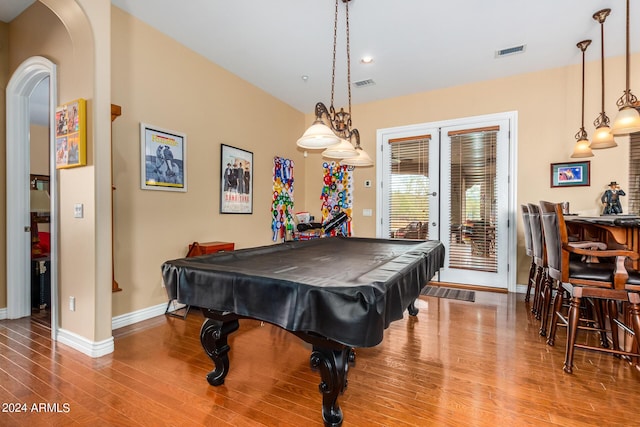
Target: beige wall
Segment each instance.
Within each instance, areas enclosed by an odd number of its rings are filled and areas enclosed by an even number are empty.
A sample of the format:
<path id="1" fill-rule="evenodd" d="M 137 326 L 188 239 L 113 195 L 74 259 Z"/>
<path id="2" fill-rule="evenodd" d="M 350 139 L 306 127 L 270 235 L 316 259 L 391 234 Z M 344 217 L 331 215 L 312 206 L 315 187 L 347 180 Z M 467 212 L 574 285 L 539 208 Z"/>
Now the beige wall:
<path id="1" fill-rule="evenodd" d="M 599 214 L 599 199 L 610 180 L 617 180 L 625 189 L 628 181 L 628 137 L 620 138 L 618 148 L 596 151 L 595 157 L 591 158 L 591 186 L 555 189 L 550 188 L 550 163 L 571 161 L 570 156 L 575 142 L 574 135 L 580 127 L 581 67 L 578 65 L 467 85 L 353 106 L 353 122 L 361 133 L 363 146 L 372 157 L 375 151 L 376 133 L 379 129 L 510 111 L 518 111 L 517 204 L 542 201 L 571 201 L 572 211 L 585 214 Z M 363 187 L 364 180 L 371 179 L 375 184 L 376 172 L 374 168 L 356 168 L 354 176 L 354 229 L 357 236 L 375 236 L 375 217 L 362 217 L 362 208 L 376 208 L 375 189 Z M 590 135 L 593 131 L 592 123 L 600 111 L 600 62 L 596 61 L 586 64 L 585 127 Z M 612 121 L 616 111 L 615 102 L 624 89 L 624 58 L 618 57 L 606 61 L 606 109 Z M 319 212 L 320 204 L 317 198 L 321 189 L 321 159 L 319 153 L 307 157 L 306 206 L 314 213 Z M 521 217 L 518 209 L 518 248 L 517 283 L 526 284 L 529 264 L 524 252 Z M 640 68 L 640 54 L 632 57 L 632 69 Z M 312 115 L 307 115 L 307 125 L 313 121 Z M 626 201 L 623 197 L 623 206 L 626 211 Z M 640 85 L 639 81 L 632 81 L 636 85 Z"/>
<path id="2" fill-rule="evenodd" d="M 312 120 L 192 52 L 102 0 L 42 0 L 6 27 L 0 24 L 0 79 L 3 96 L 9 74 L 27 57 L 42 54 L 58 64 L 60 103 L 83 96 L 89 101 L 89 131 L 88 167 L 60 171 L 61 251 L 61 301 L 76 296 L 78 310 L 70 313 L 63 302 L 60 326 L 97 342 L 110 336 L 110 317 L 157 305 L 167 300 L 161 285 L 160 266 L 165 260 L 184 256 L 189 242 L 214 240 L 233 241 L 240 248 L 270 243 L 271 168 L 274 155 L 292 158 L 296 163 L 296 210 L 308 210 L 319 219 L 321 180 L 321 157 L 312 153 L 305 160 L 294 142 Z M 592 187 L 549 189 L 549 163 L 568 161 L 580 121 L 580 66 L 573 66 L 353 106 L 353 121 L 361 133 L 363 147 L 375 157 L 377 129 L 515 110 L 519 113 L 517 204 L 541 200 L 570 201 L 575 212 L 597 213 L 598 199 L 608 182 L 614 179 L 626 186 L 628 173 L 628 142 L 622 138 L 619 148 L 598 152 L 592 160 Z M 139 122 L 149 123 L 188 134 L 188 193 L 174 193 L 140 190 Z M 219 215 L 220 143 L 254 152 L 254 203 L 252 215 Z M 375 236 L 376 217 L 361 217 L 363 207 L 375 210 L 376 167 L 356 169 L 354 177 L 354 229 L 357 236 Z M 111 157 L 109 103 L 121 105 L 124 113 L 113 124 L 113 163 L 115 238 L 115 276 L 124 291 L 111 295 Z M 622 57 L 607 61 L 607 111 L 613 117 L 615 100 L 620 95 L 624 82 Z M 599 63 L 588 63 L 586 113 L 588 133 L 599 109 Z M 518 283 L 525 283 L 528 265 L 520 243 L 518 250 Z M 73 203 L 85 203 L 85 217 L 81 222 L 72 218 Z M 0 280 L 0 307 L 6 306 L 6 285 L 4 275 Z M 0 237 L 4 238 L 5 206 L 0 206 Z M 0 145 L 4 145 L 4 98 L 0 123 L 3 129 Z M 639 69 L 640 56 L 635 54 L 631 69 Z M 12 46 L 10 57 L 2 46 L 8 40 Z M 373 188 L 363 188 L 365 179 L 374 181 Z M 523 235 L 518 211 L 518 236 Z M 5 261 L 2 244 L 0 266 Z M 0 182 L 0 193 L 4 195 L 4 182 Z"/>
<path id="3" fill-rule="evenodd" d="M 112 252 L 110 239 L 99 239 L 101 232 L 110 235 L 110 173 L 109 138 L 110 115 L 109 104 L 110 81 L 108 71 L 110 67 L 109 40 L 110 4 L 109 0 L 40 0 L 9 24 L 9 40 L 10 44 L 9 67 L 10 73 L 28 57 L 39 55 L 46 57 L 57 65 L 59 103 L 81 98 L 88 99 L 88 132 L 87 139 L 88 167 L 58 171 L 59 184 L 58 189 L 60 218 L 59 269 L 59 289 L 61 301 L 67 301 L 70 296 L 76 296 L 76 311 L 69 311 L 66 304 L 61 304 L 59 323 L 62 330 L 71 332 L 92 341 L 99 342 L 111 337 L 111 305 L 110 296 L 111 258 L 101 254 Z M 72 217 L 74 203 L 83 203 L 85 215 L 81 220 Z M 100 151 L 106 151 L 106 155 L 98 155 Z"/>
<path id="4" fill-rule="evenodd" d="M 49 175 L 49 129 L 45 126 L 31 124 L 30 129 L 30 173 L 32 174 Z"/>
<path id="5" fill-rule="evenodd" d="M 295 141 L 304 129 L 304 115 L 191 51 L 114 6 L 112 13 L 112 103 L 122 106 L 122 115 L 113 122 L 113 164 L 115 224 L 115 277 L 123 292 L 113 293 L 113 315 L 117 316 L 165 302 L 166 294 L 162 286 L 160 266 L 164 261 L 185 256 L 189 243 L 196 241 L 233 241 L 237 248 L 271 244 L 270 210 L 272 191 L 272 171 L 274 155 L 290 158 L 299 165 L 295 171 L 295 180 L 302 183 L 305 179 L 302 153 L 296 150 Z M 187 193 L 140 190 L 140 122 L 184 133 L 187 137 Z M 219 213 L 220 171 L 220 147 L 222 143 L 254 152 L 253 215 L 223 215 Z M 301 184 L 296 190 L 296 200 L 304 201 L 304 188 Z"/>

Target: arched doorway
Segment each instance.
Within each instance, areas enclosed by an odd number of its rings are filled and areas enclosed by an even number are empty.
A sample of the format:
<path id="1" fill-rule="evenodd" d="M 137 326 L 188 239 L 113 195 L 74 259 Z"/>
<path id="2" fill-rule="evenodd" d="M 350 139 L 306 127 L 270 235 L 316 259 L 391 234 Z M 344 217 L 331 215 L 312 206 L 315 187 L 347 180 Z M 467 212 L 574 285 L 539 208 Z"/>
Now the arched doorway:
<path id="1" fill-rule="evenodd" d="M 29 138 L 29 98 L 35 88 L 43 80 L 49 77 L 49 102 L 50 128 L 53 124 L 55 108 L 57 101 L 57 82 L 56 65 L 45 57 L 35 56 L 24 61 L 13 74 L 7 87 L 6 95 L 7 117 L 6 169 L 7 231 L 7 254 L 7 317 L 11 319 L 29 316 L 31 312 L 31 296 L 29 283 L 31 251 L 30 239 L 29 198 L 30 143 Z M 58 251 L 58 222 L 57 183 L 53 156 L 50 156 L 51 238 L 51 326 L 52 339 L 56 339 L 58 324 L 58 283 L 57 279 Z M 50 153 L 55 153 L 55 135 L 50 131 L 49 139 Z"/>

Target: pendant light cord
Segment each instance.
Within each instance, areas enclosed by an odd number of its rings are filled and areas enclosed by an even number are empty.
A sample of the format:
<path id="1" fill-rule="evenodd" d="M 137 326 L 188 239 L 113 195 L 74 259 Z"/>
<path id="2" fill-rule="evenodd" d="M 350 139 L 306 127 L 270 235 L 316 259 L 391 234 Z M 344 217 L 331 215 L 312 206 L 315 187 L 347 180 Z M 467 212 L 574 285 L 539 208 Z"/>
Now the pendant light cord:
<path id="1" fill-rule="evenodd" d="M 333 44 L 333 49 L 332 72 L 331 95 L 330 109 L 333 109 L 334 103 L 335 76 L 336 62 L 336 57 L 337 35 L 338 13 L 338 6 L 339 0 L 336 0 L 335 7 L 334 21 Z"/>
<path id="2" fill-rule="evenodd" d="M 347 65 L 347 78 L 348 94 L 348 98 L 349 128 L 351 125 L 351 81 L 350 62 L 351 64 L 350 57 L 350 39 L 349 16 L 349 0 L 345 1 L 346 11 L 346 43 Z"/>
<path id="3" fill-rule="evenodd" d="M 601 30 L 601 114 L 605 117 L 605 68 L 604 59 L 605 61 L 604 54 L 604 19 L 600 22 Z"/>
<path id="4" fill-rule="evenodd" d="M 577 46 L 582 52 L 582 104 L 581 108 L 582 108 L 581 128 L 576 135 L 576 139 L 579 140 L 587 139 L 587 134 L 584 127 L 584 114 L 585 82 L 585 54 L 587 47 L 591 44 L 591 40 L 584 40 L 578 43 L 577 42 Z"/>
<path id="5" fill-rule="evenodd" d="M 345 3 L 346 11 L 346 46 L 347 68 L 348 105 L 348 114 L 347 125 L 350 129 L 351 123 L 351 91 L 350 50 L 350 37 L 349 14 L 349 0 L 341 0 Z M 333 44 L 332 72 L 331 97 L 330 109 L 333 110 L 334 105 L 335 83 L 336 60 L 337 44 L 338 9 L 340 0 L 336 0 L 335 7 L 334 21 Z"/>

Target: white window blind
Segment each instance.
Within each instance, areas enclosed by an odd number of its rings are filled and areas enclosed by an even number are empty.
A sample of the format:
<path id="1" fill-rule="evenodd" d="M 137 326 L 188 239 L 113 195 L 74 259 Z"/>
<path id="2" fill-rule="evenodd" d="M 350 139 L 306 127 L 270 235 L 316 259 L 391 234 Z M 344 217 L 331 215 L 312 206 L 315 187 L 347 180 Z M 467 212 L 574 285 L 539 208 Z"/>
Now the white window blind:
<path id="1" fill-rule="evenodd" d="M 629 214 L 640 214 L 640 133 L 635 133 L 630 135 L 630 154 L 629 177 L 629 188 L 625 190 L 628 196 L 629 210 Z"/>
<path id="2" fill-rule="evenodd" d="M 482 128 L 451 132 L 448 134 L 451 141 L 451 169 L 449 203 L 451 218 L 449 268 L 470 269 L 497 273 L 497 246 L 496 169 L 497 134 L 499 127 Z"/>
<path id="3" fill-rule="evenodd" d="M 428 236 L 429 208 L 429 178 L 428 174 L 429 154 L 428 149 L 431 135 L 422 135 L 409 138 L 389 139 L 391 157 L 389 167 L 390 173 L 390 202 L 388 207 L 389 227 L 389 237 L 427 240 Z"/>

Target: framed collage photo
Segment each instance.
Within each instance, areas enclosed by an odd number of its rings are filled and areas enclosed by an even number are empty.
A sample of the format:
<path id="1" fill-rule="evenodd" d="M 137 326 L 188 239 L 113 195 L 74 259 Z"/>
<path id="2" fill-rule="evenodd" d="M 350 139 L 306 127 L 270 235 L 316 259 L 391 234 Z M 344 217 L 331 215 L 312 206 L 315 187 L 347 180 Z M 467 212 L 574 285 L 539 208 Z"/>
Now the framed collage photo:
<path id="1" fill-rule="evenodd" d="M 56 131 L 55 156 L 56 169 L 62 169 L 86 165 L 86 126 L 87 121 L 86 112 L 86 99 L 77 99 L 56 108 L 55 115 L 55 127 Z"/>
<path id="2" fill-rule="evenodd" d="M 142 123 L 140 127 L 141 159 L 141 189 L 185 192 L 187 191 L 187 171 L 186 150 L 187 138 L 185 134 Z"/>
<path id="3" fill-rule="evenodd" d="M 563 187 L 584 186 L 590 186 L 590 161 L 584 161 L 582 162 L 554 163 L 551 164 L 551 188 Z"/>
<path id="4" fill-rule="evenodd" d="M 251 214 L 253 203 L 252 197 L 253 193 L 252 189 L 253 185 L 253 153 L 248 151 L 222 144 L 221 145 L 221 178 L 220 201 L 220 213 L 229 214 Z"/>

